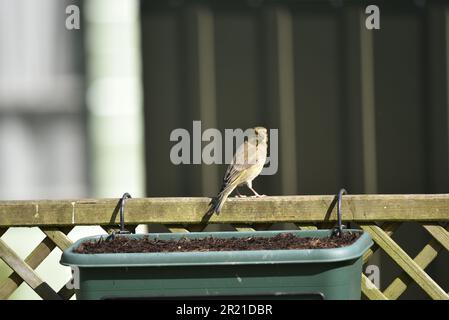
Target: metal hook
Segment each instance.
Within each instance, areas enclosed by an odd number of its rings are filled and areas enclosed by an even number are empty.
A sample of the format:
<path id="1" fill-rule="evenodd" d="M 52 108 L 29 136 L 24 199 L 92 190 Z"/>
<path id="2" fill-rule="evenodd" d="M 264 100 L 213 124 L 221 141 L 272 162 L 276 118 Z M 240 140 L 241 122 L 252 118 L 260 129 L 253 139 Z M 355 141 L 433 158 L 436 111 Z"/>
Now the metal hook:
<path id="1" fill-rule="evenodd" d="M 342 233 L 342 228 L 343 230 L 344 225 L 342 225 L 341 211 L 341 204 L 342 196 L 343 194 L 347 194 L 347 191 L 343 188 L 339 191 L 337 201 L 337 210 L 338 226 L 334 229 L 333 234 L 337 236 L 341 237 Z"/>
<path id="2" fill-rule="evenodd" d="M 130 232 L 126 230 L 125 231 L 124 213 L 125 201 L 127 198 L 131 198 L 131 195 L 128 193 L 124 193 L 120 201 L 120 232 L 118 233 L 123 234 L 129 234 Z"/>

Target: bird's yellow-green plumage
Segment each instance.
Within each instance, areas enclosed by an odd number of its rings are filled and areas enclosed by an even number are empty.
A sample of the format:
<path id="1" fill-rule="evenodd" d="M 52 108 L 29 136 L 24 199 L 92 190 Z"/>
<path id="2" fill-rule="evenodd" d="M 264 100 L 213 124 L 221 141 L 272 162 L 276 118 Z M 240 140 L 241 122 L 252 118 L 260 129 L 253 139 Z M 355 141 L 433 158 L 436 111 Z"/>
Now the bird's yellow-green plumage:
<path id="1" fill-rule="evenodd" d="M 215 213 L 219 214 L 222 208 L 224 203 L 233 190 L 240 185 L 246 184 L 253 192 L 256 196 L 260 196 L 252 187 L 252 182 L 261 172 L 265 163 L 267 155 L 267 144 L 268 140 L 267 129 L 263 127 L 254 127 L 254 134 L 249 137 L 247 141 L 240 146 L 237 150 L 230 165 L 228 167 L 223 179 L 223 183 L 220 191 L 217 197 L 213 198 L 210 203 L 209 209 L 206 214 L 209 215 Z"/>

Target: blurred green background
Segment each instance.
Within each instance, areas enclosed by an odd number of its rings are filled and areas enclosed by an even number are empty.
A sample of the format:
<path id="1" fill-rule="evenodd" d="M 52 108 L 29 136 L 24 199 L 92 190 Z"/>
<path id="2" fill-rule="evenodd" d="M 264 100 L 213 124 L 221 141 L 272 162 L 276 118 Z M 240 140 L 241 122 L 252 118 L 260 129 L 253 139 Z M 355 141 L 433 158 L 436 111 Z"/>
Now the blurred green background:
<path id="1" fill-rule="evenodd" d="M 139 2 L 131 0 L 116 1 L 96 0 L 83 2 L 51 0 L 37 1 L 17 1 L 1 0 L 0 5 L 0 82 L 0 173 L 0 198 L 4 200 L 119 197 L 126 191 L 135 197 L 143 197 L 145 176 L 143 154 L 143 131 L 139 13 Z M 24 259 L 45 236 L 38 228 L 11 228 L 1 237 Z M 61 251 L 57 247 L 37 269 L 38 274 L 54 288 L 60 288 L 67 282 L 71 274 L 70 269 L 59 265 Z M 73 4 L 80 8 L 82 27 L 78 30 L 66 30 L 65 23 L 67 16 L 66 7 Z M 69 235 L 69 239 L 76 240 L 83 236 L 105 233 L 100 227 L 76 227 Z M 38 295 L 23 282 L 9 299 L 39 299 Z M 12 271 L 0 260 L 0 275 L 2 279 Z"/>

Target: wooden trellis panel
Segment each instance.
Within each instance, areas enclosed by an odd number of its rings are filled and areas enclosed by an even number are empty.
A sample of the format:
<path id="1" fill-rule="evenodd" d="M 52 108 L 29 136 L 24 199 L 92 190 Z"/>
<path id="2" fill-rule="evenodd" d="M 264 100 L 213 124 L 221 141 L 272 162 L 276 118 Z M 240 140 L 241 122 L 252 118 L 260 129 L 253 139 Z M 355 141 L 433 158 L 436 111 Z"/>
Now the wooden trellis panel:
<path id="1" fill-rule="evenodd" d="M 362 292 L 368 299 L 398 299 L 413 281 L 433 299 L 449 299 L 448 293 L 425 272 L 426 267 L 435 259 L 442 250 L 449 250 L 449 195 L 347 195 L 343 201 L 343 219 L 345 223 L 354 222 L 371 235 L 375 243 L 364 255 L 364 262 L 368 263 L 371 256 L 378 250 L 383 250 L 402 270 L 401 274 L 382 291 L 373 284 L 366 275 L 362 274 Z M 307 230 L 332 226 L 336 219 L 334 196 L 289 196 L 287 197 L 268 197 L 260 199 L 230 199 L 219 216 L 214 216 L 208 221 L 201 220 L 209 199 L 205 198 L 165 198 L 131 199 L 126 202 L 125 218 L 128 230 L 134 230 L 138 224 L 164 224 L 170 232 L 202 232 L 209 223 L 230 225 L 237 231 L 268 230 L 274 222 L 293 223 L 298 229 Z M 14 271 L 5 278 L 0 280 L 0 299 L 8 299 L 24 281 L 43 299 L 70 299 L 75 293 L 66 286 L 59 288 L 52 288 L 34 271 L 56 247 L 64 250 L 73 244 L 67 235 L 75 225 L 100 225 L 108 232 L 118 229 L 117 199 L 102 199 L 96 200 L 38 201 L 0 201 L 0 237 L 11 227 L 24 226 L 38 226 L 46 236 L 25 259 L 21 259 L 4 241 L 0 239 L 0 258 Z M 410 221 L 419 222 L 432 238 L 414 258 L 410 257 L 391 237 L 401 224 Z"/>
<path id="2" fill-rule="evenodd" d="M 434 242 L 429 243 L 414 260 L 408 255 L 402 249 L 383 229 L 373 223 L 361 225 L 364 231 L 369 232 L 376 244 L 382 249 L 403 269 L 403 273 L 398 278 L 393 281 L 383 293 L 375 292 L 390 298 L 398 298 L 404 292 L 407 287 L 407 282 L 414 281 L 433 299 L 440 299 L 449 300 L 449 295 L 423 270 L 433 259 L 431 251 L 434 245 Z M 380 291 L 373 285 L 367 285 L 366 280 L 364 291 L 369 290 Z M 442 231 L 447 233 L 447 230 L 442 228 Z"/>
<path id="3" fill-rule="evenodd" d="M 55 228 L 48 228 L 42 227 L 41 230 L 47 235 L 32 252 L 23 260 L 2 240 L 0 240 L 0 257 L 14 272 L 6 278 L 0 281 L 0 299 L 7 299 L 18 287 L 24 280 L 42 299 L 61 299 L 63 298 L 38 276 L 34 270 L 40 265 L 56 246 L 63 250 L 67 249 L 72 243 L 63 232 Z M 73 293 L 68 298 L 74 294 Z"/>

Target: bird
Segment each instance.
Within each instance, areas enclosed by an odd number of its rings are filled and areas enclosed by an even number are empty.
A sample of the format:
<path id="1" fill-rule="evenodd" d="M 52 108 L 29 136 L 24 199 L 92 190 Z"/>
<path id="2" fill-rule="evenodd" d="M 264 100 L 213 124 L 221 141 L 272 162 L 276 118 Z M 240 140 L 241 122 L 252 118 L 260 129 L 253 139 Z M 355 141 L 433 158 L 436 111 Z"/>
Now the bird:
<path id="1" fill-rule="evenodd" d="M 234 156 L 225 173 L 220 191 L 217 196 L 210 201 L 208 210 L 204 216 L 211 216 L 213 213 L 220 214 L 223 206 L 229 195 L 236 189 L 238 196 L 242 196 L 238 191 L 238 187 L 246 184 L 249 189 L 253 192 L 255 197 L 260 197 L 264 196 L 257 193 L 252 186 L 252 182 L 261 172 L 267 159 L 267 149 L 268 137 L 266 128 L 258 126 L 258 127 L 253 128 L 253 132 L 244 143 L 239 146 Z"/>

